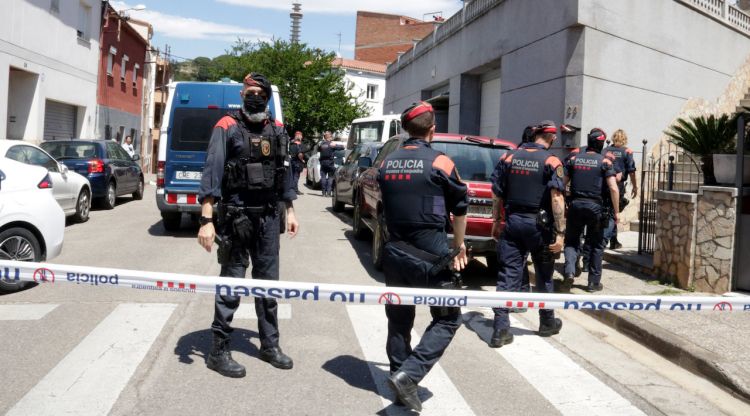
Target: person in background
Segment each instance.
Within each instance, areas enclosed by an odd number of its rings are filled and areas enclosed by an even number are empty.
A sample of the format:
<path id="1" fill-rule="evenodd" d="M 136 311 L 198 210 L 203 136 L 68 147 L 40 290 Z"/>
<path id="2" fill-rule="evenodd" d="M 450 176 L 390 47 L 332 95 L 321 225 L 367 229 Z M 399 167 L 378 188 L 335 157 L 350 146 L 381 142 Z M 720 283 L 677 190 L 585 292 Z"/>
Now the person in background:
<path id="1" fill-rule="evenodd" d="M 131 158 L 135 155 L 135 152 L 134 147 L 132 143 L 132 137 L 129 135 L 125 137 L 125 139 L 121 145 L 122 148 L 128 153 Z"/>
<path id="2" fill-rule="evenodd" d="M 636 198 L 638 194 L 638 185 L 636 179 L 636 167 L 634 162 L 632 149 L 627 147 L 628 138 L 626 133 L 621 129 L 617 129 L 612 136 L 613 145 L 606 148 L 601 153 L 606 155 L 610 153 L 615 157 L 614 165 L 619 193 L 619 211 L 621 212 L 629 202 L 625 196 L 625 191 L 628 179 L 632 182 L 631 198 Z M 605 233 L 605 239 L 609 240 L 610 249 L 615 250 L 622 248 L 622 244 L 617 240 L 617 222 L 612 215 L 610 225 Z"/>

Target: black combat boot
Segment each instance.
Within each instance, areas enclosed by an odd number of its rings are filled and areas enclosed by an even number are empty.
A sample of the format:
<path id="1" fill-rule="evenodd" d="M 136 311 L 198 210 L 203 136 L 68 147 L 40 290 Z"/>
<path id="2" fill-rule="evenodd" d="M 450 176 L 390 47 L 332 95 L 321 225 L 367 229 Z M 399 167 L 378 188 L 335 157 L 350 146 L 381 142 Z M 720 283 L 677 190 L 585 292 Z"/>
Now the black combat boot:
<path id="1" fill-rule="evenodd" d="M 229 339 L 214 335 L 212 349 L 207 358 L 207 367 L 210 369 L 215 371 L 224 376 L 234 378 L 240 378 L 245 377 L 246 373 L 245 367 L 233 360 L 229 348 Z"/>
<path id="2" fill-rule="evenodd" d="M 548 337 L 559 333 L 562 327 L 562 321 L 558 318 L 554 318 L 554 320 L 544 321 L 540 322 L 539 330 L 538 335 L 542 337 Z"/>
<path id="3" fill-rule="evenodd" d="M 261 350 L 260 358 L 264 361 L 269 363 L 273 366 L 280 369 L 291 369 L 293 366 L 293 361 L 290 357 L 283 353 L 279 347 L 274 347 L 265 349 Z"/>
<path id="4" fill-rule="evenodd" d="M 406 373 L 399 371 L 388 378 L 388 385 L 395 394 L 398 400 L 407 407 L 418 412 L 422 411 L 422 405 L 417 393 L 417 385 Z"/>
<path id="5" fill-rule="evenodd" d="M 513 342 L 514 338 L 513 334 L 507 329 L 498 329 L 493 332 L 490 343 L 489 342 L 490 347 L 494 348 L 498 348 Z"/>
<path id="6" fill-rule="evenodd" d="M 597 284 L 592 283 L 588 283 L 587 290 L 587 291 L 592 293 L 595 292 L 603 290 L 603 284 L 599 283 Z"/>
<path id="7" fill-rule="evenodd" d="M 577 256 L 576 262 L 575 265 L 575 270 L 574 277 L 579 277 L 582 273 L 584 271 L 583 256 Z"/>
<path id="8" fill-rule="evenodd" d="M 561 290 L 565 292 L 570 292 L 574 282 L 574 275 L 570 274 L 566 274 L 564 277 L 561 287 Z"/>

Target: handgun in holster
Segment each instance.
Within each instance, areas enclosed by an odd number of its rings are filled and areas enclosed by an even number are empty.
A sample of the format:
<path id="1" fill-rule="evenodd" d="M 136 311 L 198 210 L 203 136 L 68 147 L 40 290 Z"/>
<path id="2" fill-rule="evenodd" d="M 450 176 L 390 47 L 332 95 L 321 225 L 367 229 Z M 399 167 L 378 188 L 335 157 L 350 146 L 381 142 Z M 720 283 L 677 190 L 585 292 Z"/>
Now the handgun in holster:
<path id="1" fill-rule="evenodd" d="M 217 233 L 214 240 L 217 244 L 218 247 L 217 252 L 217 256 L 219 264 L 224 265 L 229 263 L 231 256 L 231 252 L 232 244 L 231 240 L 227 237 L 219 236 Z"/>
<path id="2" fill-rule="evenodd" d="M 552 253 L 549 247 L 549 245 L 554 243 L 555 236 L 552 219 L 547 211 L 543 209 L 540 209 L 537 215 L 537 224 L 544 232 L 544 234 L 551 236 L 551 241 L 545 238 L 544 244 L 542 250 L 539 252 L 538 257 L 539 261 L 545 264 L 553 264 L 555 260 L 560 258 L 561 253 Z"/>
<path id="3" fill-rule="evenodd" d="M 429 271 L 429 276 L 433 277 L 439 274 L 440 272 L 449 267 L 453 260 L 461 251 L 461 247 L 456 247 L 450 252 L 440 258 Z M 461 273 L 453 270 L 450 281 L 441 282 L 440 287 L 443 289 L 454 289 L 461 288 L 463 285 Z"/>

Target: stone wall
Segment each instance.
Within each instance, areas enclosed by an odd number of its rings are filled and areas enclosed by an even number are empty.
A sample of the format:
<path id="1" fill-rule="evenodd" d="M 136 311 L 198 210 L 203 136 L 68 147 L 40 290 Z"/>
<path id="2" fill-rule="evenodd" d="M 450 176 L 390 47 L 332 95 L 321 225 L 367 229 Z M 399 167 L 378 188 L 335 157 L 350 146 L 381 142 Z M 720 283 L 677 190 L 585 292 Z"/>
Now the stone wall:
<path id="1" fill-rule="evenodd" d="M 694 286 L 696 290 L 702 292 L 725 293 L 731 289 L 733 265 L 736 214 L 737 192 L 736 188 L 716 187 L 700 187 L 698 196 L 696 240 Z"/>
<path id="2" fill-rule="evenodd" d="M 689 288 L 693 280 L 693 262 L 695 246 L 695 234 L 697 195 L 688 193 L 661 191 L 657 193 L 658 207 L 656 225 L 656 236 L 654 258 L 654 269 L 659 277 L 672 282 L 677 286 L 683 288 Z"/>

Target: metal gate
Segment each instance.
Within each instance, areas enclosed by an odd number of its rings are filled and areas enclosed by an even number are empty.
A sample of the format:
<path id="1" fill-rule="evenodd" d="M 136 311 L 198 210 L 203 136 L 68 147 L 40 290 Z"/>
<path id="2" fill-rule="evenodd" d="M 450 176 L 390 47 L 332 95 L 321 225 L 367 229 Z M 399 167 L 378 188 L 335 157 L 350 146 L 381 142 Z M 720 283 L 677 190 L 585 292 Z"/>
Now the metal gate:
<path id="1" fill-rule="evenodd" d="M 50 100 L 47 100 L 45 105 L 44 128 L 44 140 L 58 140 L 62 139 L 67 140 L 76 137 L 77 106 L 76 106 Z"/>
<path id="2" fill-rule="evenodd" d="M 655 234 L 658 208 L 657 191 L 671 191 L 697 193 L 698 189 L 703 183 L 702 165 L 697 158 L 670 143 L 660 143 L 653 153 L 647 156 L 647 141 L 643 140 L 643 146 L 641 176 L 641 197 L 639 217 L 639 231 L 638 254 L 653 254 L 655 247 Z"/>

